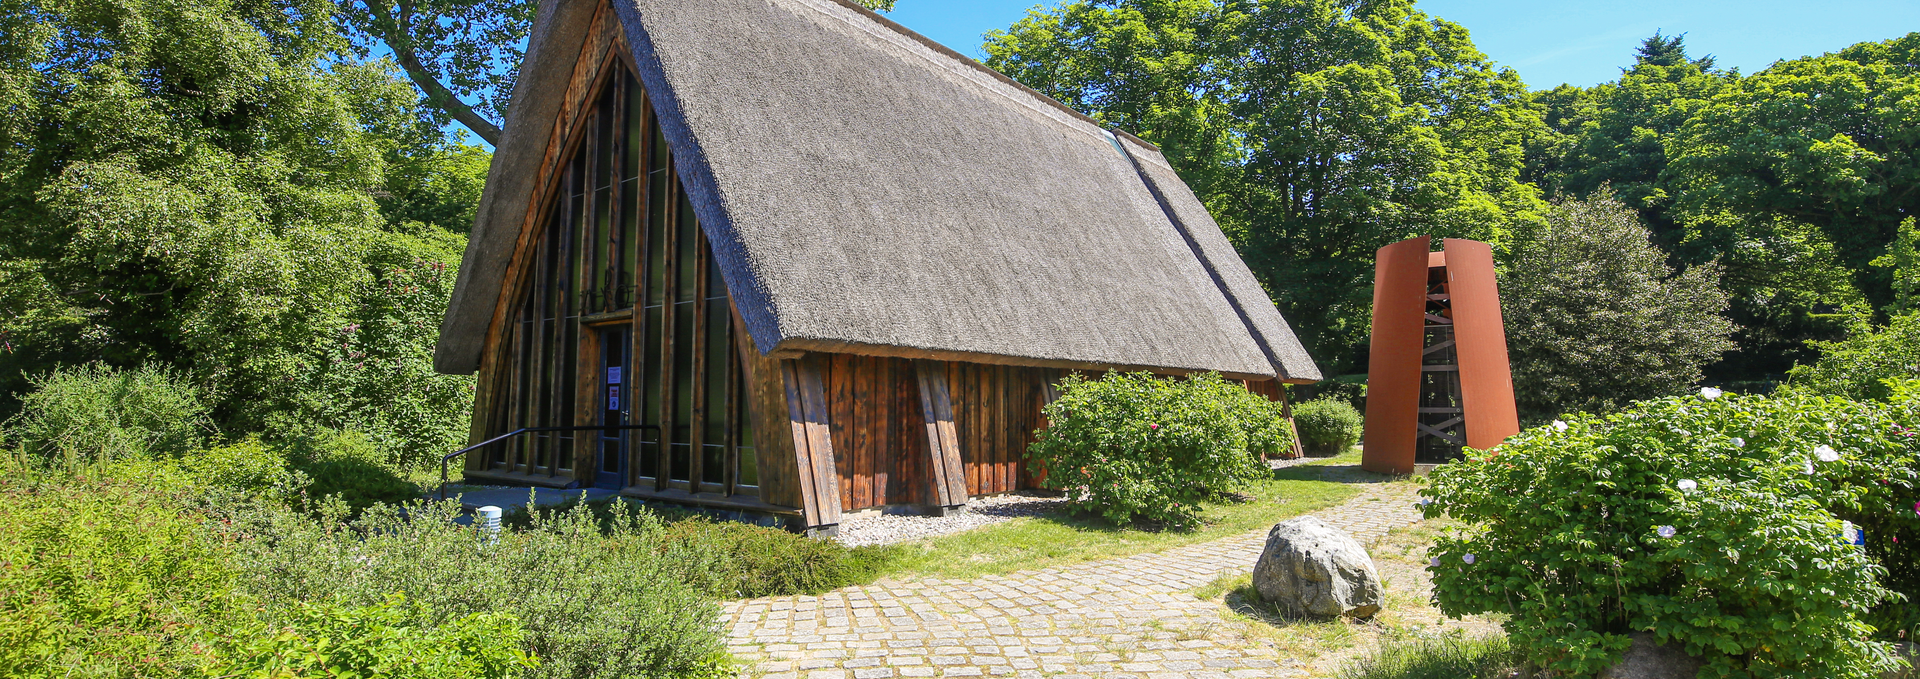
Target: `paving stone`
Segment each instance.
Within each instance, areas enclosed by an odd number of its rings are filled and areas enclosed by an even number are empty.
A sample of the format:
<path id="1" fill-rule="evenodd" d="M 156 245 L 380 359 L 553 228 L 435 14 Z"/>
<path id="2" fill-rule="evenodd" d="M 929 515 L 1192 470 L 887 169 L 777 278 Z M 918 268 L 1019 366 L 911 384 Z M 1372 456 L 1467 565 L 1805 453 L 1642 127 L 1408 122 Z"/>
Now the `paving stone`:
<path id="1" fill-rule="evenodd" d="M 825 594 L 726 602 L 721 621 L 734 655 L 747 662 L 743 675 L 749 679 L 878 679 L 950 676 L 1001 676 L 1042 679 L 1244 679 L 1307 675 L 1300 671 L 1280 668 L 1275 649 L 1224 630 L 1219 602 L 1195 599 L 1189 591 L 1223 575 L 1250 572 L 1265 542 L 1265 529 L 1157 553 L 965 580 L 884 581 Z M 1396 528 L 1421 521 L 1412 484 L 1367 484 L 1352 501 L 1313 514 L 1368 545 Z"/>

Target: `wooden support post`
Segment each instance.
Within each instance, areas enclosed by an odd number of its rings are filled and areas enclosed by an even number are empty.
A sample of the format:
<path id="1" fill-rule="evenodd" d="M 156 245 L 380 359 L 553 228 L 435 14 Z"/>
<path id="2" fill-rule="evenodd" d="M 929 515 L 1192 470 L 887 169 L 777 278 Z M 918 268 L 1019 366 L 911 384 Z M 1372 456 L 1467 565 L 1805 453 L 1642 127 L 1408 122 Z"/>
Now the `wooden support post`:
<path id="1" fill-rule="evenodd" d="M 1274 385 L 1276 396 L 1274 400 L 1279 401 L 1283 409 L 1283 414 L 1287 421 L 1292 437 L 1292 459 L 1298 459 L 1304 457 L 1304 447 L 1291 407 L 1290 400 L 1286 397 L 1285 386 L 1276 381 Z"/>
<path id="2" fill-rule="evenodd" d="M 943 512 L 966 505 L 968 497 L 966 474 L 961 455 L 947 379 L 947 366 L 943 361 L 915 360 L 924 423 L 928 444 L 930 477 L 933 487 L 931 496 L 933 504 Z"/>
<path id="3" fill-rule="evenodd" d="M 790 425 L 794 443 L 804 519 L 808 533 L 829 535 L 836 532 L 841 512 L 839 481 L 832 445 L 822 370 L 823 355 L 810 354 L 799 359 L 781 360 L 785 381 Z"/>

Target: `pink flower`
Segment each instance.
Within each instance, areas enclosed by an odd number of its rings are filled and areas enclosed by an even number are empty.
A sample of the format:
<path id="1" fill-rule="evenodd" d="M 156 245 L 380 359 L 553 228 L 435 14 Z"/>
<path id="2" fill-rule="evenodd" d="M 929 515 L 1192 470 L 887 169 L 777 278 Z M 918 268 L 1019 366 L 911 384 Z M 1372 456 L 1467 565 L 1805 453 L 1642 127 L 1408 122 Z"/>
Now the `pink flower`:
<path id="1" fill-rule="evenodd" d="M 1159 426 L 1156 424 L 1150 424 L 1149 427 L 1153 430 L 1157 430 Z"/>

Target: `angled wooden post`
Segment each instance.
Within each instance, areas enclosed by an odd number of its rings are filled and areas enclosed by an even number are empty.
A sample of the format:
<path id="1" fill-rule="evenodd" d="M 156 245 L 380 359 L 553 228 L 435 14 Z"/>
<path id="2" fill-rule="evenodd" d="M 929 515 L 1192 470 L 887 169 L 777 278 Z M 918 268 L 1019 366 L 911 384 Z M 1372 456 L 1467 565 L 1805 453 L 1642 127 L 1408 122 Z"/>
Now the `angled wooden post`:
<path id="1" fill-rule="evenodd" d="M 942 510 L 965 506 L 969 497 L 947 380 L 947 367 L 944 361 L 915 360 L 925 428 L 928 445 L 932 504 Z"/>
<path id="2" fill-rule="evenodd" d="M 806 528 L 809 532 L 834 533 L 840 520 L 841 504 L 838 473 L 831 441 L 820 355 L 810 354 L 801 358 L 781 361 L 787 395 L 790 428 L 793 438 Z"/>

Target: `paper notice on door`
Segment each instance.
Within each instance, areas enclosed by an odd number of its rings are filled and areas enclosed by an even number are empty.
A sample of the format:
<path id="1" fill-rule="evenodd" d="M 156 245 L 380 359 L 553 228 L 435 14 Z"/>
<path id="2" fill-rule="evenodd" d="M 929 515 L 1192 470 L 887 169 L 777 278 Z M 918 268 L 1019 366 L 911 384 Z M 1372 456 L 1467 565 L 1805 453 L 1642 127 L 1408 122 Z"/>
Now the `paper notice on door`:
<path id="1" fill-rule="evenodd" d="M 606 383 L 610 385 L 622 384 L 622 367 L 608 367 L 606 370 Z"/>
<path id="2" fill-rule="evenodd" d="M 608 386 L 608 403 L 607 410 L 616 411 L 620 409 L 619 400 L 620 402 L 620 390 L 618 386 Z"/>

